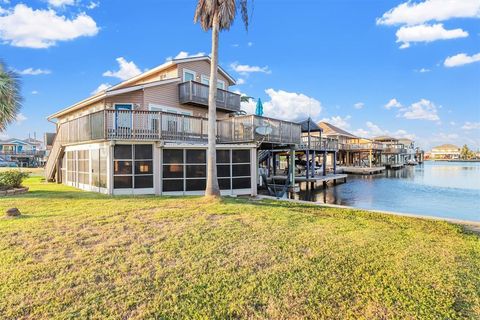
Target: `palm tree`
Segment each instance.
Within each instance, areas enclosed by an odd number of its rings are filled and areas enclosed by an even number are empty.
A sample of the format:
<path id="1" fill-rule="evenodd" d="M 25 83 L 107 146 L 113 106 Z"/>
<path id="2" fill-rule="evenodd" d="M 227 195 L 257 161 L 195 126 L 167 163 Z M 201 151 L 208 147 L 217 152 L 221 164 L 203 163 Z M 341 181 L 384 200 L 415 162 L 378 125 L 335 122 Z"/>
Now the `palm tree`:
<path id="1" fill-rule="evenodd" d="M 219 32 L 223 30 L 229 30 L 235 19 L 237 11 L 237 4 L 241 11 L 242 19 L 247 30 L 248 30 L 248 0 L 198 0 L 197 6 L 195 11 L 194 20 L 195 23 L 199 22 L 204 31 L 212 30 L 212 42 L 211 59 L 210 80 L 208 104 L 208 141 L 207 164 L 207 180 L 205 194 L 206 196 L 219 197 L 220 193 L 217 176 L 216 157 L 216 104 L 217 82 L 218 60 L 218 52 Z"/>
<path id="2" fill-rule="evenodd" d="M 20 84 L 18 75 L 14 72 L 7 69 L 3 62 L 0 61 L 0 132 L 4 131 L 8 124 L 12 123 L 16 118 L 21 106 L 20 88 Z"/>

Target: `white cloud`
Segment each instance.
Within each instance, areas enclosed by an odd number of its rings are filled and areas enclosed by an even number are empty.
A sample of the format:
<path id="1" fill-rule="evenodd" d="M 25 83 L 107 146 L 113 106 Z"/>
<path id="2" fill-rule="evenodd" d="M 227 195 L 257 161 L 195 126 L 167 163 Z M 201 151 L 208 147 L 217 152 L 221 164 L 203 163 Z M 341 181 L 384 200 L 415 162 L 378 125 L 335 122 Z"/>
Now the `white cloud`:
<path id="1" fill-rule="evenodd" d="M 455 126 L 456 124 L 456 122 L 452 121 L 448 122 L 451 124 L 449 125 Z"/>
<path id="2" fill-rule="evenodd" d="M 99 85 L 96 89 L 91 92 L 91 94 L 96 94 L 107 89 L 111 87 L 112 86 L 108 83 L 103 83 Z"/>
<path id="3" fill-rule="evenodd" d="M 92 10 L 96 8 L 101 4 L 98 2 L 91 1 L 87 6 L 88 9 Z"/>
<path id="4" fill-rule="evenodd" d="M 22 75 L 38 75 L 51 74 L 51 71 L 47 69 L 40 69 L 27 68 L 27 69 L 15 71 L 19 74 Z"/>
<path id="5" fill-rule="evenodd" d="M 203 52 L 199 52 L 195 54 L 190 54 L 186 51 L 181 51 L 174 57 L 170 56 L 166 58 L 166 61 L 168 61 L 176 59 L 183 59 L 188 58 L 205 56 L 206 54 Z"/>
<path id="6" fill-rule="evenodd" d="M 469 122 L 467 121 L 462 127 L 462 129 L 467 130 L 480 130 L 480 122 Z"/>
<path id="7" fill-rule="evenodd" d="M 392 98 L 384 107 L 389 110 L 393 108 L 398 108 L 402 107 L 401 103 L 395 98 Z"/>
<path id="8" fill-rule="evenodd" d="M 245 79 L 241 78 L 238 78 L 236 82 L 237 85 L 242 85 L 246 83 Z"/>
<path id="9" fill-rule="evenodd" d="M 103 76 L 109 77 L 113 77 L 117 78 L 121 80 L 126 80 L 138 75 L 142 73 L 141 72 L 140 70 L 133 61 L 127 61 L 124 57 L 120 57 L 115 60 L 118 62 L 119 66 L 119 70 L 115 71 L 107 71 L 103 73 Z"/>
<path id="10" fill-rule="evenodd" d="M 30 94 L 35 95 L 39 93 L 37 90 L 34 90 L 30 92 L 32 93 Z"/>
<path id="11" fill-rule="evenodd" d="M 350 117 L 352 116 L 348 115 L 343 118 L 340 116 L 333 116 L 329 118 L 325 118 L 320 120 L 320 121 L 325 122 L 327 122 L 333 125 L 342 129 L 347 130 L 350 128 L 350 124 L 348 121 L 352 118 Z"/>
<path id="12" fill-rule="evenodd" d="M 50 9 L 46 10 L 41 9 L 35 10 L 23 4 L 17 4 L 14 9 L 0 14 L 0 39 L 12 46 L 34 48 L 47 48 L 54 45 L 59 41 L 69 41 L 84 36 L 93 36 L 97 34 L 99 30 L 95 22 L 91 17 L 84 13 L 78 14 L 75 18 L 71 19 L 64 16 L 59 16 L 55 11 Z"/>
<path id="13" fill-rule="evenodd" d="M 69 5 L 73 5 L 75 4 L 75 0 L 48 0 L 48 3 L 53 6 L 55 7 L 59 7 Z"/>
<path id="14" fill-rule="evenodd" d="M 28 119 L 27 118 L 27 117 L 21 113 L 18 113 L 16 117 L 16 121 L 18 125 L 19 124 Z"/>
<path id="15" fill-rule="evenodd" d="M 264 73 L 269 74 L 272 72 L 271 71 L 268 66 L 261 67 L 259 66 L 242 65 L 237 63 L 238 62 L 233 62 L 230 66 L 234 71 L 244 75 L 246 75 L 250 73 Z"/>
<path id="16" fill-rule="evenodd" d="M 475 54 L 471 56 L 466 55 L 468 54 L 462 53 L 461 53 L 456 55 L 447 57 L 444 62 L 444 66 L 447 67 L 455 67 L 464 65 L 480 61 L 480 53 Z"/>
<path id="17" fill-rule="evenodd" d="M 309 117 L 316 118 L 320 115 L 322 108 L 321 102 L 313 98 L 300 93 L 289 92 L 281 90 L 275 90 L 270 88 L 265 90 L 266 94 L 269 96 L 270 100 L 263 103 L 264 111 L 264 116 L 293 121 L 300 121 Z M 249 102 L 242 103 L 242 109 L 250 113 L 255 113 L 256 101 L 250 100 Z"/>
<path id="18" fill-rule="evenodd" d="M 253 46 L 253 42 L 249 42 L 246 44 L 250 47 Z"/>
<path id="19" fill-rule="evenodd" d="M 382 128 L 378 125 L 368 120 L 365 124 L 367 128 L 367 130 L 361 128 L 354 131 L 354 134 L 360 137 L 364 137 L 371 138 L 379 136 L 390 136 L 396 138 L 405 138 L 413 140 L 416 138 L 416 134 L 410 133 L 403 129 L 399 129 L 393 132 Z"/>
<path id="20" fill-rule="evenodd" d="M 446 30 L 443 26 L 443 24 L 439 24 L 429 25 L 421 24 L 423 25 L 409 26 L 402 26 L 396 33 L 397 39 L 396 43 L 402 43 L 400 48 L 408 48 L 411 42 L 432 42 L 438 40 L 442 40 L 468 37 L 469 33 L 459 28 L 450 30 Z"/>
<path id="21" fill-rule="evenodd" d="M 366 105 L 362 102 L 358 102 L 354 104 L 354 108 L 357 109 L 361 109 Z"/>
<path id="22" fill-rule="evenodd" d="M 422 68 L 418 70 L 415 70 L 420 73 L 426 73 L 431 71 L 431 70 L 426 68 Z"/>
<path id="23" fill-rule="evenodd" d="M 480 1 L 476 0 L 427 0 L 422 2 L 416 2 L 408 1 L 403 3 L 383 14 L 384 15 L 375 22 L 380 25 L 396 25 L 403 24 L 412 25 L 421 24 L 430 21 L 445 21 L 454 18 L 467 18 L 480 17 Z"/>
<path id="24" fill-rule="evenodd" d="M 397 117 L 402 117 L 406 119 L 413 119 L 433 121 L 439 121 L 440 119 L 438 115 L 438 109 L 436 105 L 432 102 L 426 99 L 421 99 L 420 101 L 416 102 L 405 108 L 401 108 Z"/>

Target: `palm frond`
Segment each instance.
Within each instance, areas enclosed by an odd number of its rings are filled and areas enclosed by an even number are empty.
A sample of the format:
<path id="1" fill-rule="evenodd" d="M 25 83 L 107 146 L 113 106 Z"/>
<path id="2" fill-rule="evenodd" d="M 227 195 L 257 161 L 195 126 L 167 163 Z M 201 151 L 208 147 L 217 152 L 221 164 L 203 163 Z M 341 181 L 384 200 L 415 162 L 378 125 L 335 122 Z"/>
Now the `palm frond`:
<path id="1" fill-rule="evenodd" d="M 220 30 L 228 30 L 232 26 L 236 16 L 237 10 L 237 1 L 244 24 L 248 31 L 249 18 L 248 13 L 248 0 L 202 0 L 198 0 L 194 16 L 194 23 L 200 22 L 202 29 L 206 31 L 211 30 L 214 16 L 218 14 Z"/>
<path id="2" fill-rule="evenodd" d="M 19 112 L 21 107 L 20 82 L 19 76 L 14 72 L 7 69 L 3 62 L 0 61 L 0 132 L 5 130 L 8 124 L 12 123 L 16 118 Z"/>

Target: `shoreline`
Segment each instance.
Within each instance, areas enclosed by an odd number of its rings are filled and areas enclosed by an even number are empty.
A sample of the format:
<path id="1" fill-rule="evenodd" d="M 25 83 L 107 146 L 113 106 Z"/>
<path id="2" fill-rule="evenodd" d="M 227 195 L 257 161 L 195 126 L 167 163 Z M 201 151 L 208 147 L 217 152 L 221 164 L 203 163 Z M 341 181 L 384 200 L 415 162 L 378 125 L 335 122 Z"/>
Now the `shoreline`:
<path id="1" fill-rule="evenodd" d="M 289 202 L 303 204 L 307 204 L 332 208 L 349 209 L 361 210 L 374 213 L 386 214 L 391 215 L 414 218 L 432 220 L 443 221 L 463 226 L 468 230 L 476 233 L 480 235 L 480 221 L 466 220 L 434 216 L 400 212 L 372 209 L 366 209 L 357 207 L 341 205 L 331 204 L 326 204 L 326 203 L 292 199 L 278 198 L 272 196 L 262 195 L 257 195 L 256 198 L 273 200 Z"/>

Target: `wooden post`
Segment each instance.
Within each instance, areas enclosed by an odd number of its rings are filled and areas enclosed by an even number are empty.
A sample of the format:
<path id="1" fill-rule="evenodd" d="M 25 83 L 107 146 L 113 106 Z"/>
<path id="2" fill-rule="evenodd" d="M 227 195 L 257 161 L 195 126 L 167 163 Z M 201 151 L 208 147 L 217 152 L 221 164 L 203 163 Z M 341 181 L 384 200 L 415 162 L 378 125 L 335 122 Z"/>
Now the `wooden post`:
<path id="1" fill-rule="evenodd" d="M 295 184 L 295 149 L 294 147 L 290 147 L 290 183 L 293 188 Z"/>
<path id="2" fill-rule="evenodd" d="M 333 154 L 334 155 L 333 158 L 333 173 L 336 174 L 336 163 L 337 153 L 335 150 Z"/>
<path id="3" fill-rule="evenodd" d="M 323 154 L 323 176 L 326 176 L 326 171 L 327 159 L 327 155 L 328 155 L 327 151 L 324 151 Z"/>

